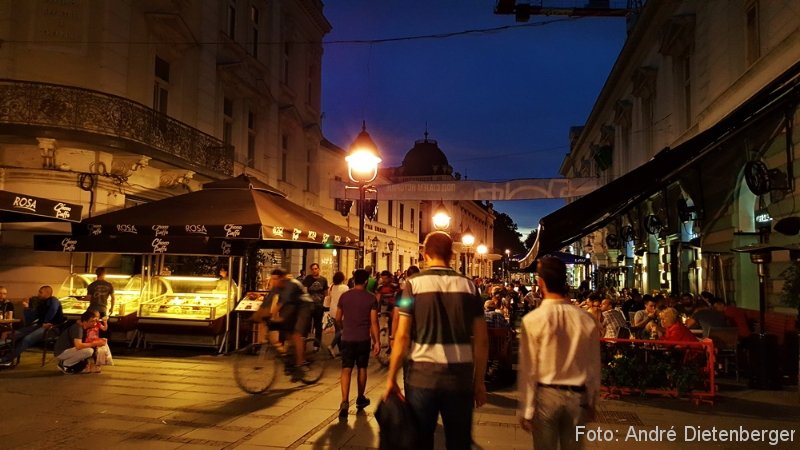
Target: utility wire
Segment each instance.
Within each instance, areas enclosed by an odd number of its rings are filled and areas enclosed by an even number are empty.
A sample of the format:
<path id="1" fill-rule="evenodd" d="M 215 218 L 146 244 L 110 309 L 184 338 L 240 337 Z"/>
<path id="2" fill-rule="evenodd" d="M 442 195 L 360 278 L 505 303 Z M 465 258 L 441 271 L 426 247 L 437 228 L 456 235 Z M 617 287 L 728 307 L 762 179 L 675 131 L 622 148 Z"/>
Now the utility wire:
<path id="1" fill-rule="evenodd" d="M 540 27 L 558 23 L 578 20 L 583 17 L 568 17 L 543 21 L 486 28 L 470 29 L 452 32 L 393 37 L 377 39 L 346 39 L 322 41 L 322 46 L 335 45 L 369 45 L 409 41 L 437 39 L 444 39 L 475 34 L 490 34 L 519 29 Z M 160 41 L 153 40 L 143 41 L 102 41 L 53 40 L 41 39 L 20 40 L 12 39 L 1 39 L 0 44 L 55 44 L 98 45 L 150 45 L 160 43 Z M 319 45 L 320 41 L 256 41 L 260 45 L 280 45 L 284 44 L 313 45 Z M 180 45 L 217 45 L 227 43 L 231 41 L 170 41 L 165 43 Z M 245 41 L 245 44 L 251 44 L 253 41 Z"/>

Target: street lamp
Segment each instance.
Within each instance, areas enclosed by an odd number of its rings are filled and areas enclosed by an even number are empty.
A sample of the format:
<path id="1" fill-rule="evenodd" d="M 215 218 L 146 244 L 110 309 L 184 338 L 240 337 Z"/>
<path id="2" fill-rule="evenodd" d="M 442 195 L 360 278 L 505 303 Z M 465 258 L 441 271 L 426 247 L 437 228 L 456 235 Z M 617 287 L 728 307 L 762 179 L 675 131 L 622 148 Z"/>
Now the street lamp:
<path id="1" fill-rule="evenodd" d="M 464 273 L 469 276 L 470 275 L 469 266 L 469 251 L 470 247 L 474 244 L 475 238 L 471 231 L 468 227 L 465 233 L 462 235 L 461 239 L 462 245 L 466 248 L 465 254 Z"/>
<path id="2" fill-rule="evenodd" d="M 441 201 L 434 211 L 432 218 L 433 224 L 436 230 L 445 230 L 449 228 L 451 217 L 448 213 L 442 202 Z"/>
<path id="3" fill-rule="evenodd" d="M 506 281 L 507 285 L 510 280 L 510 253 L 511 253 L 510 249 L 506 249 L 504 253 L 505 253 L 506 257 L 505 258 L 505 275 Z"/>
<path id="4" fill-rule="evenodd" d="M 483 278 L 483 270 L 485 263 L 484 264 L 485 255 L 487 254 L 488 250 L 487 246 L 483 244 L 481 244 L 477 246 L 476 250 L 479 255 L 480 263 L 478 276 Z"/>
<path id="5" fill-rule="evenodd" d="M 362 129 L 350 147 L 350 153 L 345 159 L 348 165 L 348 174 L 351 181 L 357 184 L 359 191 L 359 205 L 358 209 L 359 217 L 359 250 L 357 268 L 364 268 L 365 249 L 365 206 L 366 192 L 373 188 L 370 184 L 376 179 L 378 171 L 378 165 L 382 160 L 380 156 L 376 145 L 366 130 L 365 122 L 362 122 Z"/>

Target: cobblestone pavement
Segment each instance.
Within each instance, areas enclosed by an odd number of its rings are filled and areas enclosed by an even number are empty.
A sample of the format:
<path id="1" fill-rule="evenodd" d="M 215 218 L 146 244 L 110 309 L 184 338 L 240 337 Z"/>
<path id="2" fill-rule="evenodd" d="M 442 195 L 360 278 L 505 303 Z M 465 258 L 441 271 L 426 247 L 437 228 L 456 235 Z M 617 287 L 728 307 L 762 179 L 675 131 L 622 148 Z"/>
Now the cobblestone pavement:
<path id="1" fill-rule="evenodd" d="M 27 352 L 20 367 L 0 372 L 0 402 L 4 410 L 0 424 L 0 449 L 70 448 L 203 449 L 378 449 L 378 428 L 372 413 L 385 381 L 385 371 L 376 364 L 370 366 L 367 394 L 374 402 L 363 414 L 351 409 L 347 422 L 339 423 L 337 410 L 340 400 L 337 359 L 320 382 L 312 387 L 291 383 L 281 376 L 267 394 L 255 396 L 242 393 L 233 382 L 230 357 L 155 351 L 115 355 L 115 366 L 104 368 L 103 374 L 61 375 L 52 359 L 43 367 L 39 367 L 41 352 Z M 590 425 L 605 442 L 594 439 L 586 444 L 588 449 L 603 448 L 796 448 L 800 439 L 800 400 L 796 391 L 766 392 L 741 388 L 724 390 L 715 405 L 694 405 L 687 400 L 630 397 L 620 400 L 602 400 L 596 423 Z M 516 395 L 513 387 L 489 393 L 489 403 L 475 412 L 474 442 L 481 449 L 531 449 L 531 436 L 520 429 L 515 418 Z M 686 427 L 770 429 L 794 431 L 794 439 L 772 447 L 768 442 L 722 442 L 718 437 L 708 443 L 687 438 Z M 629 431 L 651 431 L 657 427 L 665 431 L 672 427 L 679 433 L 675 443 L 662 436 L 655 443 L 625 439 Z M 437 448 L 444 448 L 442 436 L 437 431 Z"/>

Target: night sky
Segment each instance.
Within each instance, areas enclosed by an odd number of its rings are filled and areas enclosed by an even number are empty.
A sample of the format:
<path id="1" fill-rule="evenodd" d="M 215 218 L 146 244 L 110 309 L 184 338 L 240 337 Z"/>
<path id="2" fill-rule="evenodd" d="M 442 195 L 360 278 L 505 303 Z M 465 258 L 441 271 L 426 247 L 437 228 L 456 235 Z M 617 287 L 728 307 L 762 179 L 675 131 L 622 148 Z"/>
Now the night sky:
<path id="1" fill-rule="evenodd" d="M 526 24 L 517 24 L 512 16 L 493 15 L 495 0 L 325 0 L 324 13 L 334 28 L 325 38 L 322 75 L 323 134 L 334 143 L 346 149 L 360 130 L 362 118 L 382 153 L 385 166 L 397 166 L 417 139 L 422 139 L 427 124 L 431 139 L 436 139 L 455 170 L 470 179 L 496 181 L 509 179 L 559 177 L 559 168 L 568 149 L 569 127 L 584 124 L 625 40 L 625 18 L 598 18 L 534 17 Z M 562 200 L 495 202 L 495 209 L 510 215 L 524 234 L 536 227 L 541 217 L 565 204 Z M 511 29 L 443 37 L 366 43 L 346 42 L 358 40 L 376 40 L 441 34 L 507 26 Z"/>

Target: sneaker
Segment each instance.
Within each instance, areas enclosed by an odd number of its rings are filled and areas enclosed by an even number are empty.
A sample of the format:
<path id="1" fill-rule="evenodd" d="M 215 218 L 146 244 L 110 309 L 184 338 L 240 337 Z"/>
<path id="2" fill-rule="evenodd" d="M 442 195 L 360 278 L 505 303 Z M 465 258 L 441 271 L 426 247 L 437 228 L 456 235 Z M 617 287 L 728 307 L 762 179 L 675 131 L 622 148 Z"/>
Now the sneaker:
<path id="1" fill-rule="evenodd" d="M 365 397 L 366 396 L 359 396 L 356 401 L 356 405 L 358 409 L 363 409 L 367 407 L 370 403 L 370 399 Z"/>
<path id="2" fill-rule="evenodd" d="M 67 367 L 64 366 L 63 361 L 59 361 L 57 365 L 58 369 L 63 373 L 65 374 L 69 374 L 70 373 L 67 368 Z"/>
<path id="3" fill-rule="evenodd" d="M 13 367 L 14 363 L 14 361 L 12 360 L 3 360 L 1 361 L 0 362 L 0 367 L 2 367 L 6 368 Z"/>
<path id="4" fill-rule="evenodd" d="M 339 414 L 339 418 L 346 418 L 348 415 L 349 406 L 349 402 L 347 401 L 343 401 L 340 406 Z"/>

